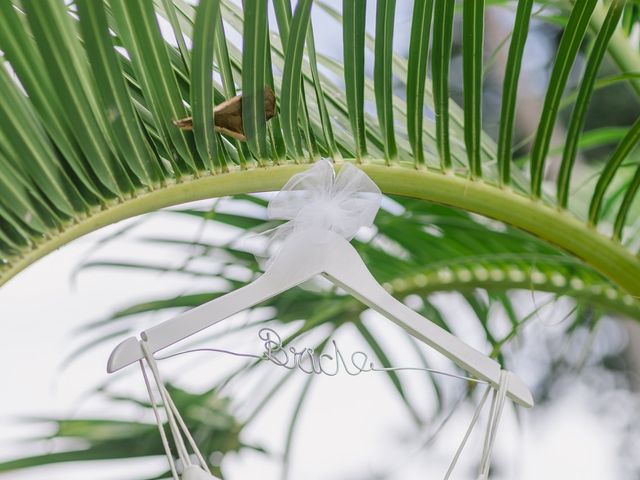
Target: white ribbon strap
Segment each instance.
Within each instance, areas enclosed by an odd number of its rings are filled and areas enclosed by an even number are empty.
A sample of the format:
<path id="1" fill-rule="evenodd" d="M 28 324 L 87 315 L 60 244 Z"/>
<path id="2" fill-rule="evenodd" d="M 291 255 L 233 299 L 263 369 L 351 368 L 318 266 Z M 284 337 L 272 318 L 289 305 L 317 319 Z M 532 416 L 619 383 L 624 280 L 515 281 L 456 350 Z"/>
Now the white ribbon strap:
<path id="1" fill-rule="evenodd" d="M 463 450 L 478 420 L 481 412 L 491 391 L 493 391 L 492 401 L 489 416 L 487 428 L 485 434 L 483 451 L 480 463 L 480 472 L 477 480 L 488 480 L 492 451 L 503 409 L 509 384 L 510 373 L 506 370 L 502 370 L 500 376 L 498 389 L 487 388 L 475 410 L 474 415 L 445 475 L 444 480 L 449 480 L 452 473 Z"/>
<path id="2" fill-rule="evenodd" d="M 173 480 L 180 480 L 177 471 L 173 457 L 163 424 L 161 420 L 158 408 L 144 365 L 143 361 L 141 359 L 139 362 L 150 401 L 154 414 L 160 435 L 162 444 L 169 464 Z"/>
<path id="3" fill-rule="evenodd" d="M 156 361 L 143 340 L 141 346 L 161 397 L 174 443 L 183 466 L 182 480 L 212 480 L 216 478 L 211 473 L 204 459 L 168 391 L 161 380 Z M 174 480 L 180 480 L 166 434 L 159 413 L 155 399 L 143 362 L 140 361 L 141 368 L 150 400 L 159 429 L 164 450 L 167 457 Z M 198 460 L 199 465 L 192 464 L 185 444 L 182 435 L 185 436 Z"/>
<path id="4" fill-rule="evenodd" d="M 455 454 L 445 475 L 444 480 L 449 480 L 450 477 L 465 446 L 480 416 L 480 414 L 485 404 L 491 390 L 491 386 L 488 386 L 485 391 L 483 395 L 481 400 L 475 410 L 474 415 L 464 436 Z"/>
<path id="5" fill-rule="evenodd" d="M 140 343 L 147 362 L 152 373 L 163 403 L 169 426 L 180 459 L 185 467 L 191 464 L 189 456 L 175 419 L 174 415 L 168 400 L 168 394 L 161 380 L 155 359 L 146 346 L 146 342 L 142 341 Z"/>
<path id="6" fill-rule="evenodd" d="M 478 480 L 487 480 L 489 476 L 489 472 L 491 464 L 491 456 L 504 405 L 509 385 L 510 372 L 503 370 L 501 372 L 498 390 L 494 391 L 488 422 L 487 430 L 485 436 L 483 451 L 480 466 L 480 472 Z"/>
<path id="7" fill-rule="evenodd" d="M 268 204 L 268 219 L 289 220 L 271 231 L 270 247 L 281 245 L 290 234 L 303 229 L 330 230 L 351 241 L 361 227 L 372 226 L 381 202 L 382 193 L 375 183 L 360 169 L 349 163 L 342 164 L 337 174 L 330 160 L 322 159 L 313 164 L 309 169 L 292 177 Z M 270 255 L 272 259 L 277 252 L 271 251 Z"/>

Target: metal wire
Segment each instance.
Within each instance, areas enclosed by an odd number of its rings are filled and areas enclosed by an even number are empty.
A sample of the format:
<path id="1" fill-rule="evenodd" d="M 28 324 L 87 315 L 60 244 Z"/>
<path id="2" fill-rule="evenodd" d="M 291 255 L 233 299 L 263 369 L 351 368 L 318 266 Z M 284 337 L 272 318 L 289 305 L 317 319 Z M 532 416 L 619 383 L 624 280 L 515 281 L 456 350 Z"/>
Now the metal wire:
<path id="1" fill-rule="evenodd" d="M 480 384 L 487 384 L 488 382 L 471 377 L 424 367 L 377 367 L 374 362 L 369 360 L 369 356 L 364 351 L 354 351 L 346 360 L 335 341 L 331 342 L 333 346 L 333 355 L 328 353 L 316 354 L 313 348 L 306 348 L 298 349 L 293 346 L 286 347 L 278 333 L 270 328 L 261 328 L 258 333 L 258 337 L 263 343 L 264 351 L 261 355 L 237 352 L 230 350 L 206 347 L 191 349 L 155 358 L 159 361 L 191 353 L 206 352 L 222 353 L 228 355 L 267 361 L 277 366 L 290 370 L 298 370 L 308 375 L 322 375 L 333 377 L 339 374 L 342 370 L 350 376 L 357 376 L 363 373 L 397 371 L 423 371 Z"/>

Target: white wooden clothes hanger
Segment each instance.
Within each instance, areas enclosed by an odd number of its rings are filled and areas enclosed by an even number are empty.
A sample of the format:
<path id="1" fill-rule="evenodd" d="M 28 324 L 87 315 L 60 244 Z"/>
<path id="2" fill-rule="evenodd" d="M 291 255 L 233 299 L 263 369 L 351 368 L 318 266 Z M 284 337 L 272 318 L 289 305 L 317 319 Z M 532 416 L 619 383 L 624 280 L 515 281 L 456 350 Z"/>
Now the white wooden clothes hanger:
<path id="1" fill-rule="evenodd" d="M 379 205 L 372 210 L 364 194 L 378 188 L 362 171 L 349 164 L 345 164 L 336 178 L 332 166 L 328 161 L 320 161 L 307 171 L 293 177 L 280 194 L 292 193 L 279 199 L 279 207 L 290 209 L 293 203 L 294 212 L 277 218 L 291 219 L 283 233 L 287 234 L 280 250 L 261 276 L 245 286 L 140 333 L 141 340 L 131 336 L 114 349 L 109 359 L 107 369 L 110 374 L 145 358 L 145 350 L 152 355 L 225 319 L 294 287 L 318 275 L 323 276 L 448 358 L 461 368 L 498 390 L 502 384 L 507 396 L 525 408 L 535 405 L 532 395 L 522 380 L 511 372 L 503 372 L 499 364 L 391 296 L 374 278 L 355 249 L 349 241 L 362 224 L 349 224 L 349 218 L 363 214 L 358 208 L 364 205 L 369 209 L 364 215 L 372 222 Z"/>

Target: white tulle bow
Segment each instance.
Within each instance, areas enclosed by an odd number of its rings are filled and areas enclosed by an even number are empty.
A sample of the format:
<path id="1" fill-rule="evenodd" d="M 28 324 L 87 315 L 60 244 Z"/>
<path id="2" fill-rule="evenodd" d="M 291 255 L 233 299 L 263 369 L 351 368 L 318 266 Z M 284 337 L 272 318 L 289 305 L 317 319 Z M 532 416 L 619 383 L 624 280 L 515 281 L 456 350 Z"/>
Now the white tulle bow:
<path id="1" fill-rule="evenodd" d="M 273 219 L 290 220 L 272 231 L 271 243 L 279 243 L 295 231 L 306 229 L 330 230 L 351 241 L 361 227 L 371 226 L 379 208 L 382 195 L 380 189 L 362 170 L 348 163 L 343 164 L 337 173 L 330 161 L 324 159 L 317 162 L 309 169 L 293 176 L 268 204 L 268 218 Z"/>

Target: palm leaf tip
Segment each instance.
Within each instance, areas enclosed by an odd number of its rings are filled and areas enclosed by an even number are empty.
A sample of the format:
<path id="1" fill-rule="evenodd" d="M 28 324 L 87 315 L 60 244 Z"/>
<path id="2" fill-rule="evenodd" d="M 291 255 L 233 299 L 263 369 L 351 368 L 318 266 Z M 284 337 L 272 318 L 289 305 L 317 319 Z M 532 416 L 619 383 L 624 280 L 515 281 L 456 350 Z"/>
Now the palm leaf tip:
<path id="1" fill-rule="evenodd" d="M 221 103 L 214 108 L 214 129 L 218 132 L 229 136 L 238 140 L 247 141 L 243 126 L 242 113 L 242 95 L 238 95 Z M 265 86 L 264 91 L 264 107 L 265 119 L 268 121 L 276 116 L 277 111 L 276 106 L 276 97 L 274 92 L 269 86 Z M 174 125 L 181 130 L 193 130 L 193 117 L 189 116 L 184 118 L 172 121 Z"/>

